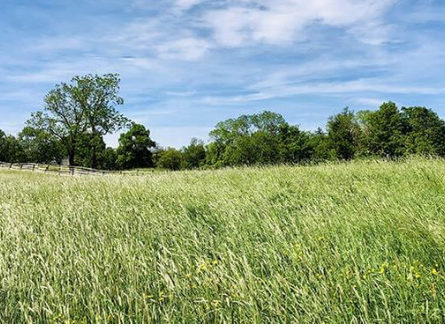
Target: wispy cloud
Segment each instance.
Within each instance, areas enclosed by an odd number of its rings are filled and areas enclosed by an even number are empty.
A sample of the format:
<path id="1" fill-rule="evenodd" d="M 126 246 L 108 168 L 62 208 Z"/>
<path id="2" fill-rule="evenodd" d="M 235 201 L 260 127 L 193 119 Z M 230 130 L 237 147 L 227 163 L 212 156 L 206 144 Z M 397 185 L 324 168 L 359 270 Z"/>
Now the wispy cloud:
<path id="1" fill-rule="evenodd" d="M 157 48 L 157 54 L 162 58 L 182 60 L 195 60 L 199 59 L 210 49 L 211 45 L 208 41 L 192 37 L 186 37 L 184 38 L 160 44 Z"/>
<path id="2" fill-rule="evenodd" d="M 314 0 L 310 1 L 300 0 L 271 0 L 255 1 L 240 1 L 238 4 L 215 10 L 211 10 L 205 13 L 203 19 L 204 23 L 212 29 L 214 38 L 217 43 L 224 46 L 240 46 L 252 42 L 261 42 L 271 44 L 288 44 L 308 37 L 304 34 L 307 27 L 314 24 L 319 24 L 334 27 L 345 27 L 349 29 L 360 38 L 365 41 L 376 39 L 375 34 L 380 38 L 384 37 L 382 16 L 385 12 L 395 1 L 389 0 L 376 1 L 372 0 L 355 1 L 351 0 Z M 368 32 L 369 27 L 373 32 Z"/>
<path id="3" fill-rule="evenodd" d="M 175 7 L 180 10 L 183 11 L 187 10 L 195 6 L 196 5 L 206 2 L 206 0 L 176 0 L 174 3 Z"/>
<path id="4" fill-rule="evenodd" d="M 289 97 L 303 95 L 333 95 L 369 92 L 387 94 L 408 94 L 431 95 L 437 95 L 445 93 L 445 87 L 441 87 L 437 88 L 433 87 L 405 86 L 401 86 L 382 83 L 381 81 L 369 79 L 370 80 L 358 80 L 346 82 L 325 83 L 298 85 L 292 85 L 269 88 L 261 90 L 244 95 L 217 97 L 207 97 L 203 99 L 203 103 L 213 105 L 222 104 L 239 103 Z"/>

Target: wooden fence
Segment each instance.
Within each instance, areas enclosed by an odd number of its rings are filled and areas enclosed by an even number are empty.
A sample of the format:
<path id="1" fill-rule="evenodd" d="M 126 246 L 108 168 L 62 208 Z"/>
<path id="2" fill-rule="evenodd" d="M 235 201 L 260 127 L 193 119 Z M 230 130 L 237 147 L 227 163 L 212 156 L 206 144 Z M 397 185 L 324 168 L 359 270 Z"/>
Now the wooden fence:
<path id="1" fill-rule="evenodd" d="M 108 174 L 131 175 L 141 175 L 153 172 L 153 170 L 146 170 L 138 171 L 140 170 L 122 171 L 113 171 L 99 170 L 90 168 L 74 166 L 67 166 L 51 164 L 24 163 L 12 163 L 0 162 L 0 168 L 6 168 L 16 170 L 27 170 L 42 173 L 54 173 L 60 175 L 72 176 L 75 175 L 100 175 L 100 176 Z"/>

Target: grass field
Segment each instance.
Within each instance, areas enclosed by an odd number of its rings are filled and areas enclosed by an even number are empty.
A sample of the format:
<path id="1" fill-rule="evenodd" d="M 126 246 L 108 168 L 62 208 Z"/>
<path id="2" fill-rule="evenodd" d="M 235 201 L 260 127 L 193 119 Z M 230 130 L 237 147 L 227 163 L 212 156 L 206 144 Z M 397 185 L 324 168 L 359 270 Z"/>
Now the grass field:
<path id="1" fill-rule="evenodd" d="M 330 164 L 311 167 L 286 167 L 252 168 L 155 174 L 146 176 L 63 177 L 0 169 L 0 321 L 6 323 L 112 322 L 155 323 L 253 323 L 354 323 L 445 322 L 445 160 L 412 159 L 397 163 L 364 161 L 345 164 Z"/>

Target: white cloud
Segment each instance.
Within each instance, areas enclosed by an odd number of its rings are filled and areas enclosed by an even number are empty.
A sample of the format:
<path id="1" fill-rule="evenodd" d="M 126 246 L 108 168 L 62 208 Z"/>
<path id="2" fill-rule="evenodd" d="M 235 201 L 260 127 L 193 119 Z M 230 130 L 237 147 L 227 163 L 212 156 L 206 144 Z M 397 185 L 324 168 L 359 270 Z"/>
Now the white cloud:
<path id="1" fill-rule="evenodd" d="M 177 15 L 168 16 L 168 10 L 162 14 L 150 19 L 139 19 L 130 23 L 123 27 L 115 39 L 115 43 L 124 44 L 129 48 L 141 50 L 155 49 L 160 57 L 171 59 L 197 60 L 203 57 L 210 49 L 214 50 L 220 47 L 243 47 L 258 43 L 277 45 L 287 45 L 299 40 L 310 40 L 311 36 L 305 32 L 308 27 L 315 24 L 344 28 L 358 39 L 368 44 L 379 45 L 389 38 L 388 33 L 389 27 L 385 24 L 382 16 L 386 11 L 396 0 L 311 0 L 243 0 L 235 1 L 227 0 L 210 2 L 205 0 L 171 0 L 168 5 L 172 13 Z M 198 11 L 192 14 L 184 15 L 187 10 L 205 2 L 214 6 L 204 6 Z M 147 8 L 154 8 L 152 3 L 135 0 L 132 5 Z M 198 35 L 197 30 L 210 30 L 210 35 Z"/>
<path id="2" fill-rule="evenodd" d="M 162 23 L 160 18 L 155 18 L 151 19 L 136 19 L 120 27 L 118 31 L 112 30 L 111 33 L 105 35 L 101 38 L 106 42 L 110 42 L 122 47 L 130 48 L 139 50 L 149 48 L 158 40 L 164 38 L 166 33 L 162 27 Z M 112 34 L 117 33 L 116 36 Z"/>
<path id="3" fill-rule="evenodd" d="M 239 2 L 243 5 L 238 4 L 215 10 L 210 10 L 203 15 L 203 23 L 212 29 L 214 38 L 219 45 L 233 47 L 254 41 L 270 44 L 281 44 L 291 42 L 304 36 L 304 28 L 315 23 L 337 27 L 356 27 L 357 34 L 366 36 L 365 30 L 360 30 L 355 25 L 364 25 L 370 27 L 378 26 L 382 29 L 380 18 L 395 0 L 364 0 L 360 1 L 352 0 L 314 0 L 310 1 L 304 0 L 253 0 Z"/>

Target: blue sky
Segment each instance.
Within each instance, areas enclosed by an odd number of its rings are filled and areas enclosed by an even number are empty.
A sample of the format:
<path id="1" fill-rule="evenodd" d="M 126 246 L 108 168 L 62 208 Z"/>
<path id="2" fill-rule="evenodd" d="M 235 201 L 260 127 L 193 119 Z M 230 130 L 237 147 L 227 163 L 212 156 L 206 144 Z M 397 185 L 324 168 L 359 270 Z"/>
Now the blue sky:
<path id="1" fill-rule="evenodd" d="M 432 108 L 445 118 L 445 0 L 161 0 L 2 0 L 0 16 L 0 129 L 15 134 L 20 130 L 31 112 L 43 109 L 43 97 L 55 84 L 81 74 L 117 72 L 122 77 L 121 92 L 126 104 L 120 110 L 129 117 L 149 127 L 155 140 L 165 147 L 186 145 L 193 136 L 208 140 L 208 133 L 218 121 L 267 109 L 281 113 L 290 122 L 308 130 L 324 125 L 329 116 L 347 106 L 354 110 L 375 109 L 382 101 L 391 100 L 401 105 L 423 105 Z M 116 136 L 109 136 L 106 141 L 111 145 L 116 145 Z"/>

